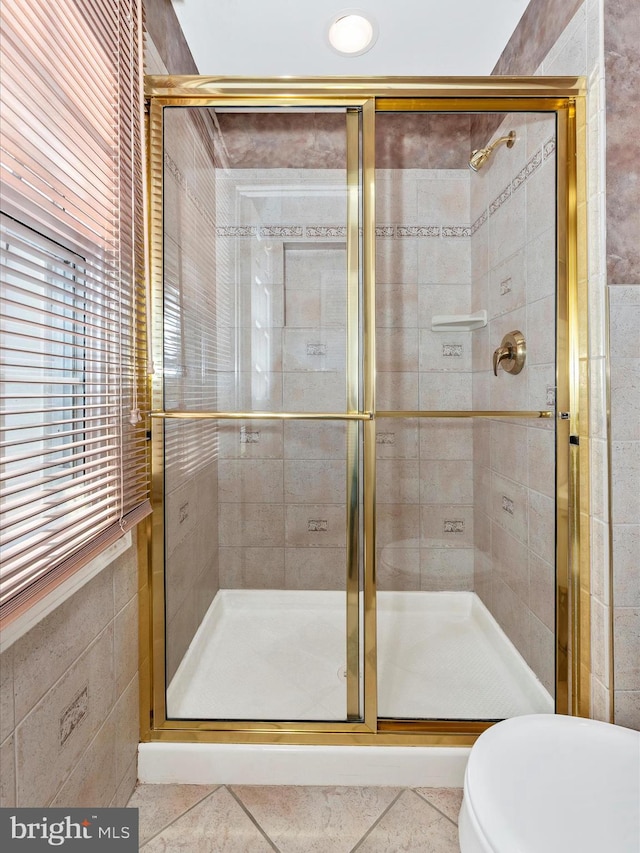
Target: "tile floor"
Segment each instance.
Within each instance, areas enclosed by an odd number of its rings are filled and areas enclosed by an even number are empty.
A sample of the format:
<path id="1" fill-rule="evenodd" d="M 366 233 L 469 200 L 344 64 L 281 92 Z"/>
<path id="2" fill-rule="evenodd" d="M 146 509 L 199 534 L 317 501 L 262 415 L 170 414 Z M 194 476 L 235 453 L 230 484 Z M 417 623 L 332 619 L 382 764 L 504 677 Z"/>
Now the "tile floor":
<path id="1" fill-rule="evenodd" d="M 462 798 L 462 789 L 374 787 L 337 787 L 158 785 L 141 784 L 137 787 L 128 805 L 139 809 L 140 829 L 140 849 L 150 853 L 259 853 L 273 851 L 281 853 L 360 853 L 459 853 L 457 818 Z"/>

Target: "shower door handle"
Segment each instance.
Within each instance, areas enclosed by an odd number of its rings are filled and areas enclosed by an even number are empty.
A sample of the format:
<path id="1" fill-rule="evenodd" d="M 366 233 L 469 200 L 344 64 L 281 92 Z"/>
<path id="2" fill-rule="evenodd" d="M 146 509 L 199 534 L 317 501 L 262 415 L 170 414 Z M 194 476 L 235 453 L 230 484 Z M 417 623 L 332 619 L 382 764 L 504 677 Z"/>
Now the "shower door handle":
<path id="1" fill-rule="evenodd" d="M 507 372 L 515 375 L 521 371 L 524 365 L 526 356 L 526 343 L 524 337 L 520 331 L 514 330 L 504 336 L 500 346 L 493 352 L 493 372 L 496 377 L 498 374 L 498 366 L 502 364 L 503 369 Z"/>

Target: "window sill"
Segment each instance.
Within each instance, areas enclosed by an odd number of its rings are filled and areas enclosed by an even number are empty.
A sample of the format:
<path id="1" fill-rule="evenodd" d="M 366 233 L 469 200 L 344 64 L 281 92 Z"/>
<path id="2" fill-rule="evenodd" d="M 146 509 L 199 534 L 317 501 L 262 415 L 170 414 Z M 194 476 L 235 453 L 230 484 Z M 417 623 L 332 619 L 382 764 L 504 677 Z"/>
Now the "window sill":
<path id="1" fill-rule="evenodd" d="M 0 653 L 2 653 L 91 580 L 119 556 L 132 546 L 132 533 L 129 531 L 110 545 L 100 554 L 36 602 L 7 625 L 0 633 Z"/>

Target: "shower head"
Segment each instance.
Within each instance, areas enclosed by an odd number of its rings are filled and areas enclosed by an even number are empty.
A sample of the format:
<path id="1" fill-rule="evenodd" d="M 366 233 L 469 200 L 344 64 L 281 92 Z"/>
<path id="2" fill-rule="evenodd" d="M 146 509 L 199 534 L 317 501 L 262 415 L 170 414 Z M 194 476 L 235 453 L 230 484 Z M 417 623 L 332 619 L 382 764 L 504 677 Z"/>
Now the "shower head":
<path id="1" fill-rule="evenodd" d="M 506 136 L 501 137 L 491 144 L 486 147 L 472 151 L 469 163 L 469 167 L 476 172 L 486 163 L 495 148 L 502 143 L 506 143 L 508 148 L 513 147 L 516 137 L 515 131 L 512 131 Z"/>

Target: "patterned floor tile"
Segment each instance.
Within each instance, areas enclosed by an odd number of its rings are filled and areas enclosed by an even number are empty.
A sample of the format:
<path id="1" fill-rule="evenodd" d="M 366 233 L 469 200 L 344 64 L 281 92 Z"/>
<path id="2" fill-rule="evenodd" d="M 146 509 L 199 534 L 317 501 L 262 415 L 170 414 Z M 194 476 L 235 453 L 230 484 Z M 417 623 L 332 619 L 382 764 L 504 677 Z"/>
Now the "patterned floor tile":
<path id="1" fill-rule="evenodd" d="M 406 790 L 398 799 L 356 849 L 357 853 L 459 853 L 458 833 L 454 824 L 413 791 Z"/>
<path id="2" fill-rule="evenodd" d="M 144 784 L 138 785 L 127 805 L 139 809 L 139 841 L 140 847 L 215 790 L 218 786 L 210 785 L 157 784 Z"/>
<path id="3" fill-rule="evenodd" d="M 272 786 L 233 786 L 232 790 L 244 804 L 281 853 L 349 853 L 367 831 L 401 792 L 399 788 L 370 787 Z"/>
<path id="4" fill-rule="evenodd" d="M 229 791 L 224 786 L 216 790 L 146 844 L 142 849 L 147 853 L 272 853 L 276 849 L 263 835 Z"/>
<path id="5" fill-rule="evenodd" d="M 452 821 L 457 824 L 460 810 L 462 802 L 463 792 L 462 788 L 417 788 L 416 791 L 418 793 Z"/>

